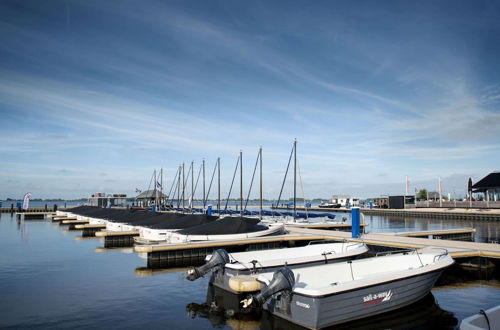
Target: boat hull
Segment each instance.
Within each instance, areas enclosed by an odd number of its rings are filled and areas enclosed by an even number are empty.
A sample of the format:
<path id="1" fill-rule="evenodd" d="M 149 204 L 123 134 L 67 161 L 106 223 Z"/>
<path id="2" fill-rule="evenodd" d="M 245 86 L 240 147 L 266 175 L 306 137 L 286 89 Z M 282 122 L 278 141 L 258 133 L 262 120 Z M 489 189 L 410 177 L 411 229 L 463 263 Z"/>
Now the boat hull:
<path id="1" fill-rule="evenodd" d="M 305 327 L 313 329 L 318 329 L 391 311 L 411 304 L 423 298 L 430 292 L 436 281 L 444 270 L 438 270 L 400 279 L 361 288 L 354 290 L 341 292 L 325 296 L 308 296 L 298 293 L 284 294 L 273 297 L 264 304 L 264 308 L 274 315 Z"/>

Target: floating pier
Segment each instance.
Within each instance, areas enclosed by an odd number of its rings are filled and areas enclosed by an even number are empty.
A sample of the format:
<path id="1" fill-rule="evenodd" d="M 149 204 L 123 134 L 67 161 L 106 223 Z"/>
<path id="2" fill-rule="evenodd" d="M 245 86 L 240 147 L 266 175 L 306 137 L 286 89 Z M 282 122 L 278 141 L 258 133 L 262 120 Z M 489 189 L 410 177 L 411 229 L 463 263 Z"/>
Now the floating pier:
<path id="1" fill-rule="evenodd" d="M 365 215 L 402 216 L 433 218 L 455 219 L 466 220 L 500 220 L 500 209 L 483 209 L 447 208 L 419 208 L 397 209 L 391 209 L 375 208 L 371 209 L 367 208 L 360 208 L 361 212 Z M 352 209 L 346 208 L 325 208 L 313 207 L 307 208 L 303 207 L 296 207 L 297 211 L 306 211 L 341 212 L 350 213 Z M 283 207 L 272 207 L 275 209 L 292 210 L 291 208 Z"/>
<path id="2" fill-rule="evenodd" d="M 404 232 L 377 233 L 379 234 L 397 236 L 413 237 L 435 239 L 463 240 L 469 241 L 473 241 L 476 230 L 473 228 L 461 228 L 457 229 L 433 230 L 420 231 Z"/>
<path id="3" fill-rule="evenodd" d="M 48 213 L 52 213 L 56 211 L 58 207 L 31 207 L 24 211 L 19 207 L 13 205 L 12 203 L 10 207 L 1 207 L 0 209 L 0 213 Z"/>
<path id="4" fill-rule="evenodd" d="M 121 231 L 123 232 L 115 231 L 108 231 L 104 230 L 95 232 L 95 237 L 103 237 L 105 244 L 105 248 L 122 247 L 132 247 L 134 244 L 134 237 L 139 236 L 141 232 L 137 231 Z"/>
<path id="5" fill-rule="evenodd" d="M 82 237 L 95 237 L 96 232 L 98 232 L 104 229 L 106 229 L 106 225 L 102 224 L 76 224 L 75 227 L 76 230 L 82 230 Z"/>
<path id="6" fill-rule="evenodd" d="M 338 231 L 343 231 L 350 232 L 352 229 L 352 225 L 349 223 L 330 223 L 326 222 L 326 223 L 321 222 L 315 223 L 303 223 L 297 222 L 299 223 L 289 224 L 285 224 L 285 227 L 288 228 L 300 227 L 301 228 L 320 229 Z M 369 225 L 364 223 L 360 224 L 362 231 L 363 233 L 365 228 L 365 227 Z"/>
<path id="7" fill-rule="evenodd" d="M 147 254 L 147 267 L 151 269 L 178 266 L 195 265 L 203 262 L 206 256 L 212 253 L 215 249 L 223 248 L 230 252 L 236 252 L 274 249 L 286 247 L 306 246 L 310 241 L 324 240 L 323 235 L 305 234 L 298 234 L 294 235 L 287 235 L 269 236 L 235 240 L 213 241 L 195 241 L 187 243 L 175 244 L 137 245 L 133 248 L 135 252 Z"/>
<path id="8" fill-rule="evenodd" d="M 437 248 L 447 249 L 452 258 L 483 257 L 500 259 L 500 245 L 494 244 L 447 240 L 441 238 L 445 238 L 470 237 L 476 232 L 471 228 L 414 232 L 390 233 L 364 234 L 361 239 L 353 239 L 348 232 L 324 230 L 297 227 L 289 229 L 291 234 L 285 235 L 261 237 L 249 239 L 217 241 L 201 241 L 177 244 L 136 245 L 133 251 L 147 254 L 147 267 L 154 269 L 178 266 L 195 265 L 201 263 L 207 255 L 219 248 L 223 248 L 230 252 L 237 252 L 300 246 L 306 245 L 313 241 L 350 241 L 363 242 L 376 250 L 383 250 L 384 248 L 405 249 Z M 442 239 L 429 239 L 429 236 Z"/>
<path id="9" fill-rule="evenodd" d="M 60 222 L 60 225 L 67 225 L 70 227 L 67 229 L 72 230 L 78 230 L 76 227 L 76 225 L 80 225 L 89 224 L 89 221 L 87 220 L 62 220 L 64 221 Z"/>
<path id="10" fill-rule="evenodd" d="M 403 216 L 434 218 L 446 219 L 469 220 L 500 220 L 500 209 L 469 209 L 425 208 L 414 208 L 410 209 L 361 209 L 361 212 L 366 215 Z"/>
<path id="11" fill-rule="evenodd" d="M 500 259 L 500 244 L 470 242 L 438 239 L 434 239 L 400 236 L 376 233 L 364 234 L 360 239 L 352 238 L 350 233 L 342 232 L 334 232 L 323 230 L 318 230 L 303 228 L 294 228 L 291 232 L 292 235 L 301 234 L 321 236 L 324 239 L 343 241 L 344 240 L 362 242 L 369 245 L 390 247 L 395 248 L 408 248 L 412 249 L 429 248 L 437 248 L 446 249 L 453 258 L 474 257 L 484 257 Z"/>
<path id="12" fill-rule="evenodd" d="M 25 220 L 45 219 L 45 216 L 48 215 L 53 214 L 53 212 L 16 212 L 16 214 L 19 218 L 22 216 L 23 216 Z"/>
<path id="13" fill-rule="evenodd" d="M 68 220 L 77 220 L 77 218 L 75 217 L 59 216 L 53 216 L 52 218 L 52 222 L 60 222 Z"/>

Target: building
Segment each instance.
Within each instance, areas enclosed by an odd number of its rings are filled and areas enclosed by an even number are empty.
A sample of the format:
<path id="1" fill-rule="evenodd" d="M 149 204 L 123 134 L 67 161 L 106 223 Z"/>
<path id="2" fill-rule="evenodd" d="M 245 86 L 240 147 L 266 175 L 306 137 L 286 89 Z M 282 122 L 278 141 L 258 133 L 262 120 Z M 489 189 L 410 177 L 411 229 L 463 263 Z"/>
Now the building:
<path id="1" fill-rule="evenodd" d="M 391 209 L 403 209 L 407 207 L 407 205 L 415 206 L 415 196 L 409 195 L 399 195 L 397 196 L 389 196 L 388 199 L 388 207 Z"/>
<path id="2" fill-rule="evenodd" d="M 339 205 L 341 206 L 339 207 L 346 207 L 359 206 L 359 198 L 354 198 L 353 199 L 351 195 L 333 195 L 332 198 L 332 204 Z"/>
<path id="3" fill-rule="evenodd" d="M 96 193 L 91 195 L 89 199 L 89 205 L 91 206 L 95 206 L 107 208 L 115 206 L 122 207 L 126 207 L 127 205 L 127 199 L 126 194 L 117 194 L 107 195 L 107 197 L 105 193 Z"/>
<path id="4" fill-rule="evenodd" d="M 500 201 L 500 172 L 492 172 L 480 180 L 472 186 L 472 193 L 480 193 L 484 194 L 484 200 L 489 201 Z"/>
<path id="5" fill-rule="evenodd" d="M 136 205 L 138 206 L 147 207 L 152 205 L 153 204 L 158 203 L 162 205 L 166 205 L 166 201 L 169 197 L 158 190 L 147 190 L 136 196 Z"/>

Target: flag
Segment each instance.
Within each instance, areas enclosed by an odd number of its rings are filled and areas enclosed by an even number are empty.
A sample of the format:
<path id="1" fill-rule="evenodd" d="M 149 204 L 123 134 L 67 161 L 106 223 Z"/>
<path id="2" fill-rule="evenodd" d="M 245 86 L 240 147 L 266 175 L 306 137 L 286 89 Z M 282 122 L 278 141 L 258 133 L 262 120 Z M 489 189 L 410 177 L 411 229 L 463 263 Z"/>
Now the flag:
<path id="1" fill-rule="evenodd" d="M 157 181 L 156 183 L 156 187 L 161 189 L 162 188 L 161 184 Z"/>
<path id="2" fill-rule="evenodd" d="M 30 194 L 29 192 L 24 195 L 23 206 L 22 208 L 25 210 L 27 210 L 29 206 L 29 202 L 31 197 L 31 192 Z"/>
<path id="3" fill-rule="evenodd" d="M 135 192 L 140 194 L 142 191 L 140 189 L 136 188 L 135 187 Z"/>
<path id="4" fill-rule="evenodd" d="M 418 192 L 417 187 L 415 187 L 415 194 L 419 193 Z"/>

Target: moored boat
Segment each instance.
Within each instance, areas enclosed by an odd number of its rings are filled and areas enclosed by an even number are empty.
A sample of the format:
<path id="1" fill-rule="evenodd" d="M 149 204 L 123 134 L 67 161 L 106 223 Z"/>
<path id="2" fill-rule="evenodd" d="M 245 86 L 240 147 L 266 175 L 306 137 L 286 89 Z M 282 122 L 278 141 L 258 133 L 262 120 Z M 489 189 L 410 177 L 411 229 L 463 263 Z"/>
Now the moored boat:
<path id="1" fill-rule="evenodd" d="M 166 235 L 160 236 L 161 232 L 160 230 L 143 231 L 141 236 L 135 243 L 159 243 L 164 242 L 173 244 L 194 241 L 229 240 L 234 240 L 272 235 L 278 234 L 283 232 L 283 224 L 273 224 L 267 225 L 260 223 L 260 219 L 243 217 L 224 217 L 212 222 L 176 231 L 170 232 Z"/>
<path id="2" fill-rule="evenodd" d="M 218 250 L 212 255 L 207 257 L 207 261 L 205 265 L 195 268 L 189 272 L 188 279 L 194 280 L 212 271 L 214 274 L 212 278 L 213 284 L 223 289 L 235 293 L 259 291 L 261 286 L 257 279 L 260 273 L 266 273 L 273 272 L 285 265 L 291 268 L 297 268 L 348 260 L 356 257 L 368 251 L 367 246 L 363 243 L 350 242 L 336 243 L 323 243 L 319 244 L 312 244 L 302 247 L 287 248 L 233 253 L 229 254 L 224 250 Z"/>
<path id="3" fill-rule="evenodd" d="M 487 310 L 486 311 L 481 309 L 479 313 L 466 318 L 460 323 L 460 330 L 479 330 L 500 329 L 500 305 L 496 306 Z"/>
<path id="4" fill-rule="evenodd" d="M 424 252 L 414 251 L 410 253 L 401 253 L 332 264 L 294 269 L 284 267 L 273 273 L 261 274 L 257 279 L 266 285 L 260 293 L 244 300 L 244 306 L 259 305 L 276 316 L 308 328 L 322 328 L 394 310 L 418 301 L 430 292 L 435 282 L 444 270 L 453 263 L 453 259 L 445 252 Z"/>

